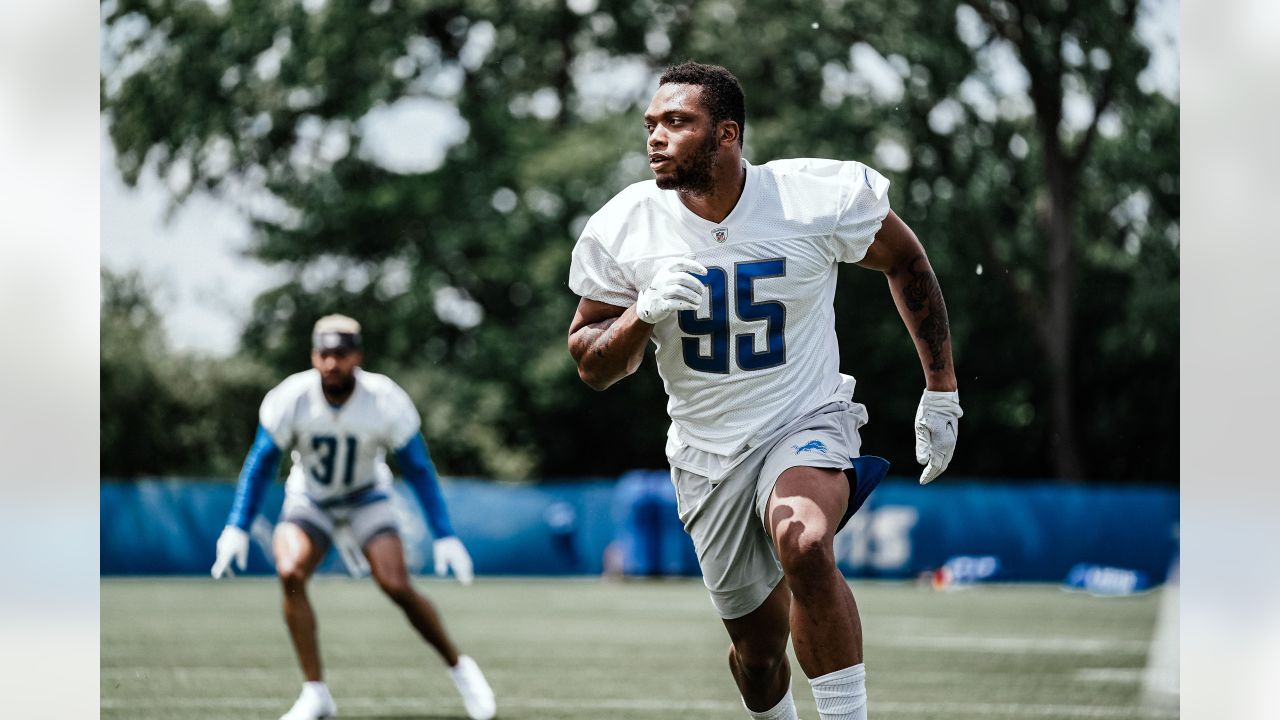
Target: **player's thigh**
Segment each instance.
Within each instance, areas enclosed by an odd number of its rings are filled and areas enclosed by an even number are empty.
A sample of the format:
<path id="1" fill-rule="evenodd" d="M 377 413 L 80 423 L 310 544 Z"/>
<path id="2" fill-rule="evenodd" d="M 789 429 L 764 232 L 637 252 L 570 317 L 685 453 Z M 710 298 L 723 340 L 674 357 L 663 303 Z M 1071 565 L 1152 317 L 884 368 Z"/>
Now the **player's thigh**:
<path id="1" fill-rule="evenodd" d="M 843 470 L 821 467 L 795 466 L 781 472 L 769 496 L 765 513 L 766 527 L 779 548 L 786 544 L 804 546 L 814 543 L 828 543 L 836 532 L 849 501 L 850 493 L 849 481 Z"/>
<path id="2" fill-rule="evenodd" d="M 402 541 L 396 532 L 380 532 L 368 540 L 362 548 L 369 563 L 371 574 L 380 587 L 388 591 L 404 590 L 409 586 L 409 582 Z"/>
<path id="3" fill-rule="evenodd" d="M 775 588 L 782 575 L 770 541 L 755 514 L 752 492 L 759 466 L 747 459 L 732 473 L 713 485 L 706 477 L 676 468 L 672 472 L 681 504 L 681 520 L 694 545 L 704 582 L 722 619 L 740 618 L 756 610 Z M 698 498 L 696 503 L 689 503 L 691 498 Z"/>
<path id="4" fill-rule="evenodd" d="M 273 536 L 273 549 L 278 575 L 285 580 L 305 580 L 311 576 L 322 560 L 328 547 L 327 543 L 319 542 L 299 525 L 285 520 L 278 525 Z"/>

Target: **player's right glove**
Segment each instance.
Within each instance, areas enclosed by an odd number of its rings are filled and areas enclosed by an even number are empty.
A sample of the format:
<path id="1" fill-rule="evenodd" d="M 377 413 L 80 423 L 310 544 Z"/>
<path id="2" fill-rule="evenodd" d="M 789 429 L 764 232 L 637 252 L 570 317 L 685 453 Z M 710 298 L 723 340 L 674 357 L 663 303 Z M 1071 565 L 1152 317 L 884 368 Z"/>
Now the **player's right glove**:
<path id="1" fill-rule="evenodd" d="M 238 569 L 243 572 L 246 568 L 249 545 L 249 534 L 235 525 L 227 525 L 222 532 L 217 541 L 216 548 L 216 558 L 211 570 L 211 575 L 215 578 L 220 578 L 226 575 L 234 576 L 234 572 L 230 568 L 233 558 Z"/>
<path id="2" fill-rule="evenodd" d="M 472 560 L 463 543 L 455 535 L 438 539 L 433 542 L 433 556 L 436 575 L 444 577 L 451 568 L 455 577 L 464 585 L 470 585 L 474 577 Z"/>
<path id="3" fill-rule="evenodd" d="M 958 401 L 958 392 L 939 392 L 926 390 L 921 399 L 914 421 L 916 459 L 919 463 L 926 466 L 919 480 L 920 484 L 927 484 L 940 475 L 947 467 L 953 455 L 958 437 L 958 420 L 963 414 Z"/>
<path id="4" fill-rule="evenodd" d="M 641 292 L 636 304 L 636 311 L 639 318 L 646 323 L 655 324 L 667 317 L 673 312 L 684 310 L 696 310 L 701 303 L 702 294 L 705 286 L 694 275 L 706 275 L 707 269 L 696 261 L 686 258 L 678 258 L 660 267 L 647 288 Z"/>

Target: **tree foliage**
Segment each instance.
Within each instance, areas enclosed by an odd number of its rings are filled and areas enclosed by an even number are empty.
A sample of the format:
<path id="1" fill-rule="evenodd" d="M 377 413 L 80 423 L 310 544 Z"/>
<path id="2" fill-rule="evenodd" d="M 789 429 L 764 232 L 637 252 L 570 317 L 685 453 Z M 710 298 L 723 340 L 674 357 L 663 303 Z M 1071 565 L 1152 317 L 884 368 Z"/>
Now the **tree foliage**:
<path id="1" fill-rule="evenodd" d="M 146 475 L 236 475 L 253 436 L 258 403 L 276 378 L 270 368 L 248 356 L 219 360 L 175 352 L 170 349 L 148 288 L 137 274 L 102 273 L 100 404 L 101 473 L 106 477 L 134 477 Z"/>
<path id="2" fill-rule="evenodd" d="M 293 280 L 256 298 L 241 354 L 282 374 L 304 367 L 309 326 L 321 314 L 343 310 L 365 324 L 370 368 L 396 377 L 419 402 L 434 455 L 447 472 L 514 478 L 605 473 L 663 464 L 664 394 L 652 366 L 600 395 L 580 384 L 564 343 L 575 299 L 566 286 L 569 252 L 583 221 L 615 192 L 647 175 L 639 114 L 663 65 L 689 58 L 726 65 L 740 77 L 748 97 L 747 156 L 754 161 L 803 156 L 864 159 L 892 179 L 891 202 L 926 244 L 948 301 L 966 417 L 954 474 L 1087 477 L 1175 482 L 1177 464 L 1178 106 L 1137 83 L 1149 55 L 1132 31 L 1138 9 L 1128 0 L 1097 4 L 1034 0 L 860 4 L 812 0 L 727 2 L 433 2 L 220 2 L 116 0 L 107 6 L 103 105 L 123 176 L 132 183 L 148 164 L 169 179 L 179 203 L 191 192 L 216 193 L 240 202 L 253 219 L 255 257 L 293 269 Z M 881 278 L 847 267 L 836 300 L 843 369 L 859 378 L 858 398 L 871 409 L 863 450 L 887 456 L 901 472 L 913 467 L 910 424 L 921 385 L 919 364 Z M 438 166 L 398 167 L 378 151 L 374 117 L 410 106 L 440 118 L 397 142 L 448 147 Z M 444 143 L 461 126 L 466 137 Z"/>

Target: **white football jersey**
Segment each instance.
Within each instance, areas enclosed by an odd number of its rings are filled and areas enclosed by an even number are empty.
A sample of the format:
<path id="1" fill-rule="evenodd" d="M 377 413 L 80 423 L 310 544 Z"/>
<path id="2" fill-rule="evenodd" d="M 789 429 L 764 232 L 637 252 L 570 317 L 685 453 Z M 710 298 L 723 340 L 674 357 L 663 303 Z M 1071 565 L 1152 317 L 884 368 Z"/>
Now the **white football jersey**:
<path id="1" fill-rule="evenodd" d="M 390 486 L 391 478 L 384 461 L 386 450 L 402 448 L 419 430 L 421 422 L 416 408 L 406 392 L 388 377 L 356 368 L 355 390 L 341 407 L 330 406 L 323 393 L 319 371 L 312 369 L 292 375 L 267 394 L 260 409 L 260 422 L 280 449 L 291 450 L 292 465 L 286 484 L 288 493 L 303 493 L 317 501 L 334 500 L 373 485 Z"/>
<path id="2" fill-rule="evenodd" d="M 590 218 L 574 248 L 568 285 L 582 297 L 622 307 L 632 306 L 665 260 L 688 256 L 708 268 L 701 309 L 672 314 L 655 325 L 656 360 L 668 396 L 673 440 L 715 454 L 732 455 L 799 416 L 837 398 L 852 396 L 852 378 L 840 374 L 833 305 L 838 263 L 862 260 L 888 212 L 888 180 L 861 163 L 816 159 L 790 159 L 754 166 L 747 162 L 745 187 L 733 211 L 720 224 L 703 219 L 684 206 L 675 191 L 659 189 L 652 179 L 627 187 Z"/>

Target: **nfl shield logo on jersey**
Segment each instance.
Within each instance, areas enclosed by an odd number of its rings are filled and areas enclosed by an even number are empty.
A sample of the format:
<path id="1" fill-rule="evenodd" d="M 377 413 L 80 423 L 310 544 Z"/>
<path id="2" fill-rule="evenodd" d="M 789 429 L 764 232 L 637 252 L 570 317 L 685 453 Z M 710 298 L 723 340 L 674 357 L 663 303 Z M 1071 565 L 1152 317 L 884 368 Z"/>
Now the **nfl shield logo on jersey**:
<path id="1" fill-rule="evenodd" d="M 727 239 L 727 235 L 728 231 L 727 227 L 720 227 L 713 230 L 714 239 L 719 243 L 724 243 Z"/>

